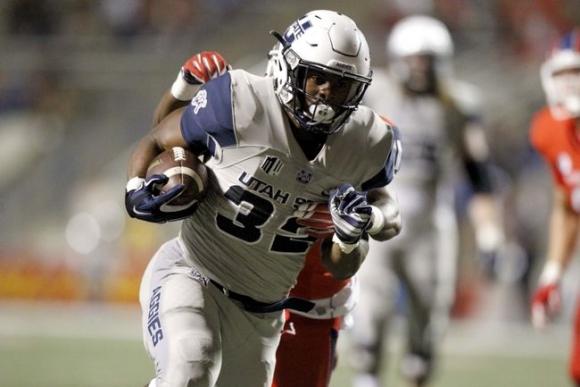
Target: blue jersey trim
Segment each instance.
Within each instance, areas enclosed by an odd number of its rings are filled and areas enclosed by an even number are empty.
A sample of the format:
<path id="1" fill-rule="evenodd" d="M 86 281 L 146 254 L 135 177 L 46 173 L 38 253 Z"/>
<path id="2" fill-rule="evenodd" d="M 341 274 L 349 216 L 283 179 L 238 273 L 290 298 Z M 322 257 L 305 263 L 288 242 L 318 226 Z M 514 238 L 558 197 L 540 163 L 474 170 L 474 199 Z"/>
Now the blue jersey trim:
<path id="1" fill-rule="evenodd" d="M 400 148 L 400 133 L 397 127 L 392 126 L 393 134 L 393 140 L 391 148 L 383 169 L 370 179 L 363 183 L 361 187 L 363 191 L 367 191 L 371 189 L 383 187 L 389 184 L 393 179 L 398 170 L 399 166 L 401 149 Z"/>
<path id="2" fill-rule="evenodd" d="M 221 76 L 206 83 L 198 92 L 182 115 L 181 122 L 181 132 L 189 147 L 197 154 L 209 155 L 214 156 L 217 146 L 225 147 L 237 144 L 234 128 L 232 109 L 231 77 L 228 72 Z"/>

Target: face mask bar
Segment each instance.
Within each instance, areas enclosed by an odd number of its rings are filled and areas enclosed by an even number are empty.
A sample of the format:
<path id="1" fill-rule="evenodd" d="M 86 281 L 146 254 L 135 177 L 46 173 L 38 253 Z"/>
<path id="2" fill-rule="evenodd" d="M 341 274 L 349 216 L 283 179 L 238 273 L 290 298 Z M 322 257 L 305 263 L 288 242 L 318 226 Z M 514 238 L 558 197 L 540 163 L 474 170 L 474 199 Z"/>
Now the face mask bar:
<path id="1" fill-rule="evenodd" d="M 371 77 L 364 77 L 318 64 L 301 60 L 289 49 L 285 55 L 289 68 L 293 68 L 289 73 L 290 83 L 294 96 L 292 103 L 292 113 L 302 127 L 311 131 L 327 134 L 331 134 L 337 131 L 356 108 L 362 99 L 365 92 L 370 83 Z M 341 91 L 332 91 L 328 99 L 322 100 L 314 95 L 308 94 L 306 86 L 309 76 L 322 75 L 333 83 L 348 82 L 348 90 L 343 92 L 344 97 L 338 100 L 332 95 L 336 93 Z"/>
<path id="2" fill-rule="evenodd" d="M 286 71 L 287 79 L 280 84 L 278 94 L 284 108 L 299 126 L 311 132 L 323 134 L 331 134 L 339 130 L 351 114 L 358 106 L 367 88 L 371 82 L 372 72 L 367 76 L 362 76 L 348 71 L 342 70 L 303 60 L 290 46 L 279 33 L 273 31 L 269 32 L 279 41 L 280 47 L 274 55 L 278 55 L 278 60 Z M 333 98 L 334 92 L 329 98 L 322 100 L 316 96 L 308 94 L 306 88 L 309 73 L 320 74 L 324 77 L 335 81 L 346 82 L 350 85 L 343 98 Z"/>

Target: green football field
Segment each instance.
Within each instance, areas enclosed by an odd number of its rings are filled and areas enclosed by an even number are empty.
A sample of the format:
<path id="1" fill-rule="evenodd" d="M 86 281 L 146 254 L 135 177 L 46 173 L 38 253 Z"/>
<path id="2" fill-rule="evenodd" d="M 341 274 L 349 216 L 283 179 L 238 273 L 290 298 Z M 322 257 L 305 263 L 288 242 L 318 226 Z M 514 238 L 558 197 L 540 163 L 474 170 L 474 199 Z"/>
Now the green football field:
<path id="1" fill-rule="evenodd" d="M 21 304 L 0 304 L 0 387 L 142 387 L 152 375 L 152 367 L 141 345 L 139 327 L 139 312 L 136 308 Z M 434 387 L 559 387 L 571 386 L 566 377 L 566 363 L 570 326 L 559 325 L 543 333 L 534 332 L 525 324 L 482 323 L 455 323 L 451 325 L 443 347 L 441 361 Z M 339 349 L 342 360 L 333 377 L 332 387 L 349 387 L 352 373 L 345 361 L 348 350 L 348 337 L 344 336 Z M 391 367 L 386 369 L 385 387 L 406 386 L 398 377 L 395 367 L 399 350 L 395 336 L 389 349 L 391 353 Z"/>

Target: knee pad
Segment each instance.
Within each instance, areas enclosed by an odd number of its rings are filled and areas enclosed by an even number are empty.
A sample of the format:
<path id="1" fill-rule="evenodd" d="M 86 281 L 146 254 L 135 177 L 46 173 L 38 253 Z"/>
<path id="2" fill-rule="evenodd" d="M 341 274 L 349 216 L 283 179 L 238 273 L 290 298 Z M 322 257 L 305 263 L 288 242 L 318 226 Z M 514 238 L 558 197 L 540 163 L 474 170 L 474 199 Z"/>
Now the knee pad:
<path id="1" fill-rule="evenodd" d="M 183 333 L 178 337 L 176 337 L 174 343 L 179 359 L 185 362 L 208 362 L 214 360 L 217 348 L 215 346 L 211 336 L 189 331 Z"/>
<path id="2" fill-rule="evenodd" d="M 170 363 L 165 365 L 165 371 L 162 377 L 164 383 L 160 384 L 164 386 L 185 386 L 192 387 L 200 385 L 208 385 L 211 381 L 215 382 L 219 373 L 216 369 L 217 348 L 210 335 L 202 335 L 198 332 L 187 331 L 172 339 L 170 346 L 171 353 L 168 359 L 172 359 Z"/>

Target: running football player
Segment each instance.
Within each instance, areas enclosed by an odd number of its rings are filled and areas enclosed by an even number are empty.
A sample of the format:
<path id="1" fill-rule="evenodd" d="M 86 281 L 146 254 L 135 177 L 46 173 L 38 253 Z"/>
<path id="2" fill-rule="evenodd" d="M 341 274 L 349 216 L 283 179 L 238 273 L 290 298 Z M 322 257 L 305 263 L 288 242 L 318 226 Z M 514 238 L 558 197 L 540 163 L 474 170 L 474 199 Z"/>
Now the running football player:
<path id="1" fill-rule="evenodd" d="M 296 282 L 289 295 L 312 301 L 315 305 L 308 313 L 290 309 L 285 310 L 285 324 L 276 354 L 276 364 L 273 382 L 273 387 L 290 387 L 298 385 L 305 387 L 328 387 L 333 369 L 337 362 L 336 344 L 345 319 L 355 306 L 358 298 L 358 286 L 353 278 L 337 279 L 327 270 L 322 262 L 321 245 L 323 240 L 334 235 L 334 223 L 327 203 L 307 203 L 300 206 L 295 215 L 303 233 L 317 239 L 307 253 L 305 262 Z M 182 88 L 185 81 L 190 91 L 181 98 L 193 97 L 191 91 L 194 85 L 205 83 L 232 68 L 218 52 L 202 52 L 191 57 L 183 65 L 173 88 Z M 383 240 L 390 239 L 399 233 L 401 226 L 401 219 L 396 203 L 390 196 L 386 196 L 384 204 L 379 207 L 383 209 L 383 222 L 374 222 L 374 227 L 366 231 L 371 237 Z M 189 100 L 181 101 L 172 95 L 180 95 L 180 91 L 168 90 L 156 108 L 154 121 L 158 123 L 173 110 L 188 104 Z M 273 77 L 272 66 L 268 66 L 267 75 Z"/>
<path id="2" fill-rule="evenodd" d="M 146 346 L 155 363 L 156 375 L 149 386 L 200 386 L 235 385 L 270 386 L 274 369 L 275 353 L 283 323 L 282 309 L 309 312 L 315 303 L 287 295 L 304 263 L 304 255 L 315 239 L 301 231 L 294 212 L 306 203 L 328 203 L 334 230 L 333 236 L 322 242 L 322 263 L 336 278 L 346 278 L 356 272 L 366 252 L 363 235 L 382 221 L 380 209 L 375 210 L 385 195 L 383 187 L 393 178 L 399 158 L 394 128 L 369 109 L 358 105 L 371 80 L 370 59 L 365 37 L 350 18 L 332 11 L 312 11 L 293 23 L 283 35 L 279 35 L 278 78 L 259 77 L 242 70 L 233 70 L 207 82 L 195 94 L 187 107 L 176 109 L 140 140 L 129 161 L 125 206 L 130 216 L 147 221 L 162 222 L 184 219 L 179 236 L 165 244 L 152 259 L 144 275 L 140 293 Z M 207 195 L 195 210 L 168 212 L 164 205 L 181 193 L 181 186 L 159 196 L 154 187 L 165 182 L 163 175 L 144 179 L 146 168 L 156 155 L 173 146 L 187 147 L 205 160 L 211 171 Z M 182 76 L 172 88 L 178 100 L 192 98 Z M 371 204 L 367 198 L 367 191 L 378 199 Z"/>
<path id="3" fill-rule="evenodd" d="M 406 302 L 406 352 L 401 363 L 401 372 L 411 386 L 424 386 L 429 382 L 437 355 L 436 345 L 445 326 L 454 297 L 458 239 L 453 207 L 453 181 L 456 165 L 461 165 L 475 193 L 470 204 L 478 247 L 491 254 L 498 247 L 503 235 L 489 171 L 488 153 L 475 91 L 472 86 L 454 78 L 452 72 L 453 43 L 449 31 L 442 22 L 427 16 L 412 16 L 399 20 L 385 40 L 389 59 L 388 70 L 376 71 L 364 103 L 379 113 L 395 120 L 400 129 L 403 147 L 403 167 L 391 187 L 392 192 L 398 199 L 404 224 L 401 234 L 389 243 L 370 241 L 368 257 L 357 275 L 361 288 L 360 301 L 354 312 L 352 363 L 358 371 L 354 381 L 355 387 L 377 387 L 381 385 L 379 373 L 383 360 L 384 338 L 394 315 L 401 288 Z"/>
<path id="4" fill-rule="evenodd" d="M 538 286 L 533 297 L 531 314 L 533 324 L 539 328 L 544 327 L 557 312 L 560 306 L 560 283 L 566 268 L 573 257 L 580 230 L 580 29 L 576 29 L 564 36 L 541 67 L 541 78 L 548 105 L 535 114 L 531 127 L 530 138 L 533 146 L 543 157 L 550 168 L 553 178 L 553 198 L 548 240 L 547 258 L 539 279 Z M 569 371 L 571 379 L 580 387 L 580 298 L 576 307 Z"/>

